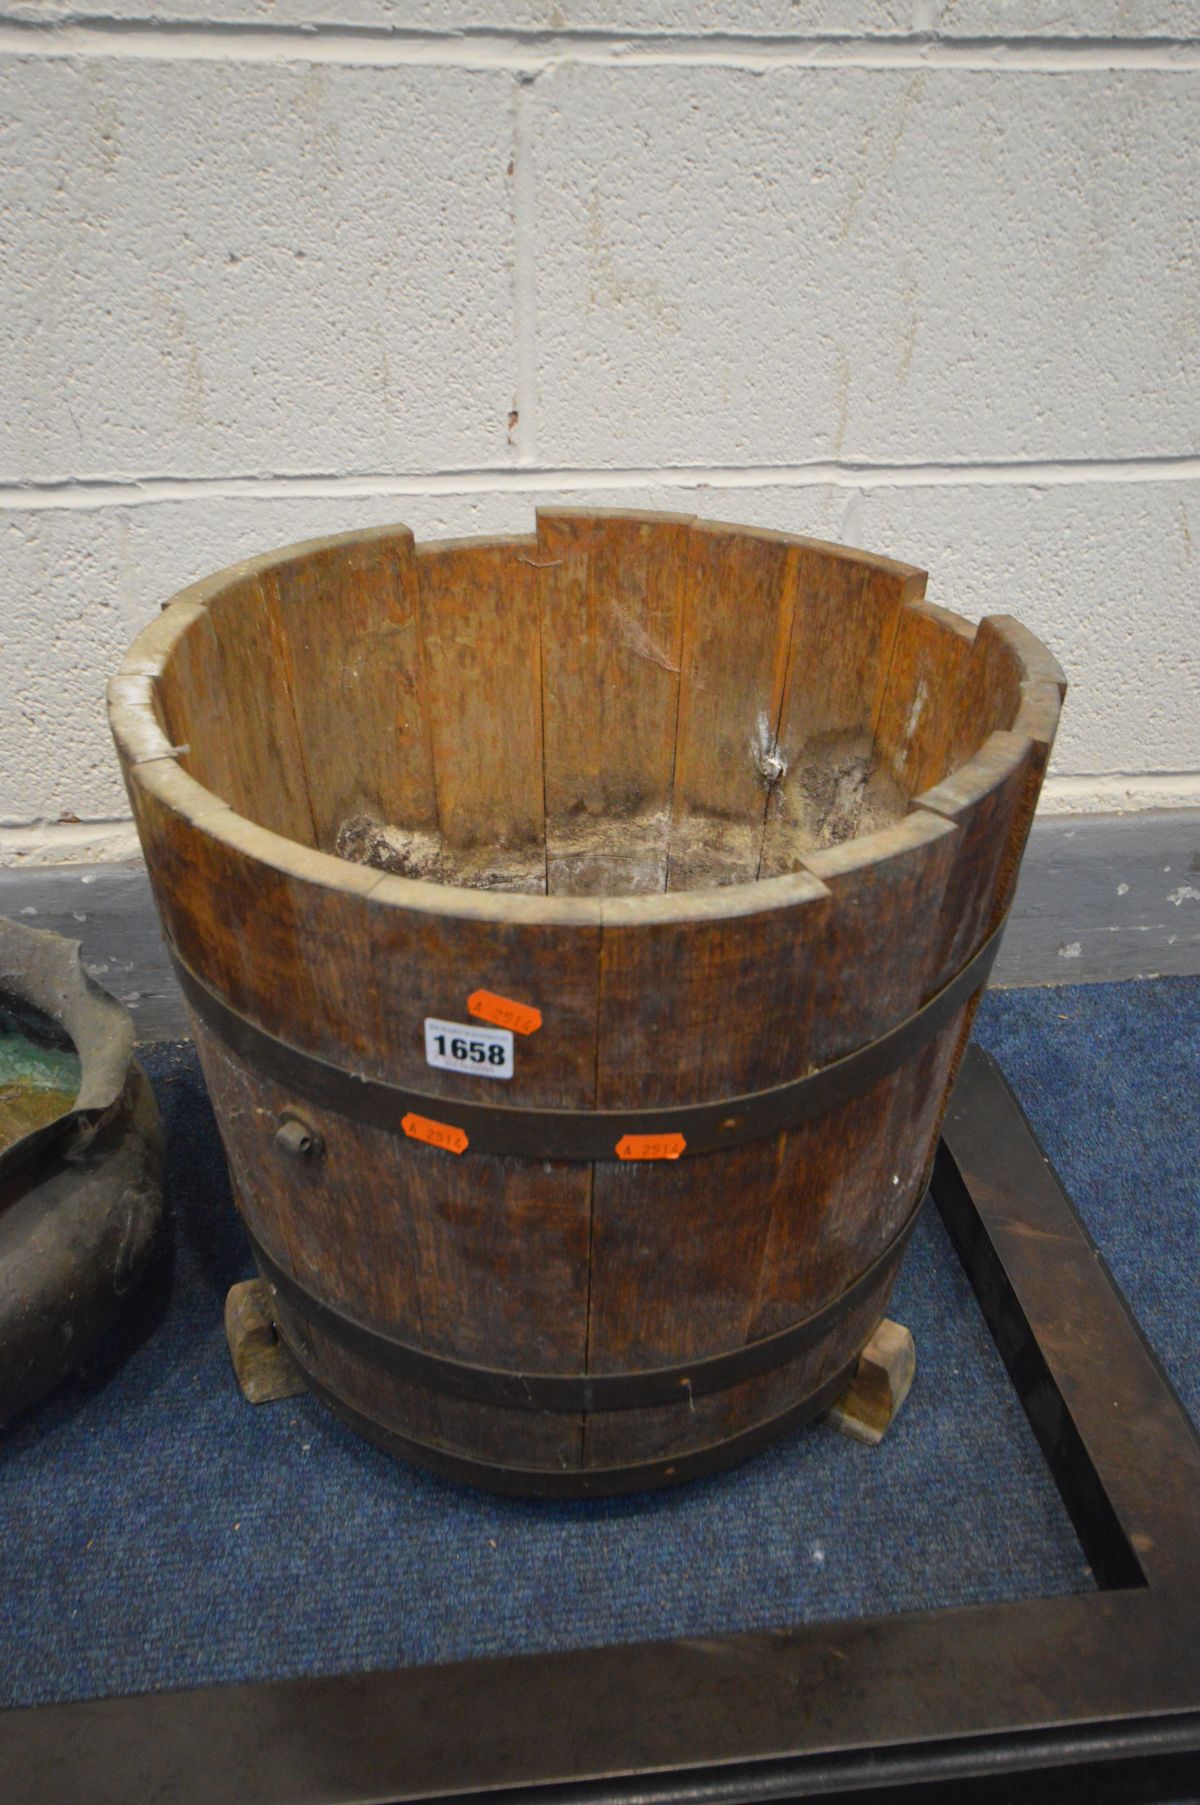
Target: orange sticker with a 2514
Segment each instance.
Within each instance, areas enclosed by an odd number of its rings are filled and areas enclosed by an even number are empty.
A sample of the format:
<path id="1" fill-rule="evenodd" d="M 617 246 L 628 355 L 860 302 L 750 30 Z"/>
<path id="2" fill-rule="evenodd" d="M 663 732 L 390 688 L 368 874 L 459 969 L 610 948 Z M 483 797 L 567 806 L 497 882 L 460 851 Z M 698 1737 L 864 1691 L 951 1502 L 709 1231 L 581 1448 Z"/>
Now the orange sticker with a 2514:
<path id="1" fill-rule="evenodd" d="M 472 1016 L 496 1026 L 524 1035 L 532 1034 L 541 1027 L 543 1018 L 539 1008 L 479 988 L 467 998 L 467 1009 Z"/>
<path id="2" fill-rule="evenodd" d="M 679 1158 L 686 1149 L 686 1138 L 680 1133 L 670 1133 L 639 1135 L 626 1133 L 617 1141 L 615 1151 L 620 1160 L 673 1160 Z"/>
<path id="3" fill-rule="evenodd" d="M 402 1119 L 401 1126 L 406 1136 L 457 1155 L 463 1153 L 469 1144 L 469 1138 L 463 1129 L 409 1111 Z"/>

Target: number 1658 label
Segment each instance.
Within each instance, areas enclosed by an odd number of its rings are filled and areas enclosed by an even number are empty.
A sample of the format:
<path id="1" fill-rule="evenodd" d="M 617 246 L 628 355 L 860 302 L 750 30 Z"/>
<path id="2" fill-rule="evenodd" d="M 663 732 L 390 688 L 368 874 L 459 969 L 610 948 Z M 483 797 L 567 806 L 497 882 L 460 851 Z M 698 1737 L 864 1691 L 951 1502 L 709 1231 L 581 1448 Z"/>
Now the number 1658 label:
<path id="1" fill-rule="evenodd" d="M 476 1022 L 468 1025 L 432 1018 L 425 1018 L 425 1041 L 426 1061 L 430 1066 L 498 1079 L 512 1079 L 514 1067 L 513 1058 L 514 1036 L 511 1030 L 485 1027 Z"/>

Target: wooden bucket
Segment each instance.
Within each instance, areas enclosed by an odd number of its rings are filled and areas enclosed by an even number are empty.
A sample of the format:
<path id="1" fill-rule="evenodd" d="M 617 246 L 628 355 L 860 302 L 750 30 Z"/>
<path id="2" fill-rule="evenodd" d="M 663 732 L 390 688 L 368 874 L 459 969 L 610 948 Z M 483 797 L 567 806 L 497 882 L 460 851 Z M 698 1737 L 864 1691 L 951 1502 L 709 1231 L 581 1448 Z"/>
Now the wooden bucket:
<path id="1" fill-rule="evenodd" d="M 315 541 L 232 567 L 180 594 L 139 637 L 110 689 L 111 720 L 165 931 L 184 986 L 241 1209 L 285 1339 L 313 1390 L 364 1433 L 409 1459 L 490 1487 L 549 1494 L 616 1491 L 679 1479 L 730 1463 L 832 1402 L 884 1312 L 907 1234 L 925 1191 L 941 1114 L 1008 901 L 1057 722 L 1064 678 L 1043 646 L 1006 616 L 971 625 L 923 601 L 924 573 L 892 561 L 796 537 L 664 515 L 548 510 L 535 536 L 416 545 L 402 526 Z"/>

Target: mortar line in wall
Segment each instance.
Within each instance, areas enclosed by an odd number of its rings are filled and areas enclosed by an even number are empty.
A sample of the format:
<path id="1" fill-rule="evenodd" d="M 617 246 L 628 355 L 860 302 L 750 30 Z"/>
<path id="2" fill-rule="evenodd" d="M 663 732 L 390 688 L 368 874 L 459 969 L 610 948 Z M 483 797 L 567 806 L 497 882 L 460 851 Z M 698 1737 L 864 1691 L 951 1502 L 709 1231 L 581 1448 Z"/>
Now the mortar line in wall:
<path id="1" fill-rule="evenodd" d="M 237 499 L 416 497 L 459 496 L 494 492 L 641 491 L 651 488 L 732 490 L 780 487 L 835 487 L 856 490 L 915 487 L 1062 486 L 1122 485 L 1200 480 L 1200 455 L 1114 460 L 1023 461 L 904 464 L 848 462 L 777 465 L 598 467 L 502 466 L 453 469 L 423 474 L 341 474 L 336 472 L 230 476 L 82 478 L 0 485 L 0 507 L 14 511 L 65 510 L 139 506 L 204 498 Z"/>
<path id="2" fill-rule="evenodd" d="M 54 57 L 120 57 L 151 60 L 327 63 L 374 67 L 430 65 L 536 71 L 567 61 L 622 67 L 707 64 L 758 71 L 774 67 L 955 68 L 1059 73 L 1088 68 L 1183 69 L 1200 67 L 1200 39 L 1184 37 L 943 37 L 931 32 L 888 36 L 615 32 L 478 26 L 444 31 L 344 25 L 303 27 L 193 21 L 128 20 L 66 14 L 53 22 L 0 15 L 0 53 Z"/>

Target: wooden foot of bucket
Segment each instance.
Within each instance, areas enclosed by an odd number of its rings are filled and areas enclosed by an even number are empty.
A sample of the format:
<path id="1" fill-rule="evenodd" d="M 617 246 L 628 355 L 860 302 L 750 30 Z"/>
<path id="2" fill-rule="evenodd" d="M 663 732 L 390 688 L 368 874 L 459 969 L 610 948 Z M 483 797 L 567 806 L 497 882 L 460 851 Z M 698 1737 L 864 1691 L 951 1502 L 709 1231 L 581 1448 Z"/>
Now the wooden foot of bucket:
<path id="1" fill-rule="evenodd" d="M 235 1374 L 244 1398 L 250 1403 L 259 1404 L 293 1396 L 305 1390 L 305 1385 L 290 1355 L 280 1339 L 268 1307 L 266 1287 L 260 1279 L 235 1284 L 227 1295 L 224 1317 L 226 1334 Z"/>
<path id="2" fill-rule="evenodd" d="M 861 1353 L 854 1379 L 824 1419 L 828 1425 L 853 1438 L 869 1445 L 878 1444 L 906 1399 L 915 1373 L 916 1355 L 912 1335 L 906 1328 L 886 1317 L 879 1325 Z"/>

